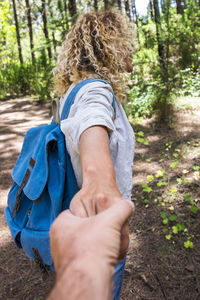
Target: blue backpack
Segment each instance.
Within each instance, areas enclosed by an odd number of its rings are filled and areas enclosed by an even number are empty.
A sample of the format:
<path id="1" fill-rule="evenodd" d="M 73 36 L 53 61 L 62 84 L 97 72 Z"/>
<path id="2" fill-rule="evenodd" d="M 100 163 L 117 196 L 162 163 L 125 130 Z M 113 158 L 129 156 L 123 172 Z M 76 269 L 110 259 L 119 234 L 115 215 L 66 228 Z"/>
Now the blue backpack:
<path id="1" fill-rule="evenodd" d="M 13 240 L 18 247 L 23 249 L 29 258 L 34 260 L 39 263 L 40 267 L 44 270 L 47 266 L 53 270 L 53 263 L 50 250 L 49 235 L 49 230 L 52 223 L 59 213 L 69 208 L 70 202 L 73 197 L 79 190 L 69 155 L 66 149 L 65 137 L 60 128 L 60 124 L 55 124 L 54 119 L 50 125 L 43 125 L 29 130 L 25 137 L 22 149 L 13 171 L 12 176 L 14 182 L 8 194 L 8 205 L 5 210 L 5 216 L 11 232 Z M 100 81 L 106 83 L 105 81 L 96 79 L 89 79 L 81 82 L 73 88 L 68 97 L 63 108 L 61 116 L 61 120 L 67 118 L 72 104 L 79 89 L 86 84 L 95 81 Z"/>

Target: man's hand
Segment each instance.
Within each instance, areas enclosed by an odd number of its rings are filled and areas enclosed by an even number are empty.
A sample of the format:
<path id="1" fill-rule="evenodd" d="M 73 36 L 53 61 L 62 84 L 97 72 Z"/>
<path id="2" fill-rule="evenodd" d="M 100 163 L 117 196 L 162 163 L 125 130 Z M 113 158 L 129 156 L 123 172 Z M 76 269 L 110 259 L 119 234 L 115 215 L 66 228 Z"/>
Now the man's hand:
<path id="1" fill-rule="evenodd" d="M 90 262 L 95 264 L 95 261 L 100 262 L 109 269 L 112 274 L 114 271 L 114 267 L 118 259 L 120 248 L 121 229 L 133 211 L 134 207 L 130 201 L 124 200 L 118 202 L 103 212 L 95 216 L 87 218 L 82 218 L 72 215 L 69 210 L 62 212 L 56 219 L 50 229 L 50 239 L 51 251 L 54 262 L 54 265 L 58 275 L 62 275 L 62 273 L 73 261 L 77 261 L 79 259 L 84 260 L 84 257 L 88 257 L 92 260 Z M 86 271 L 88 262 L 86 258 L 85 265 Z"/>

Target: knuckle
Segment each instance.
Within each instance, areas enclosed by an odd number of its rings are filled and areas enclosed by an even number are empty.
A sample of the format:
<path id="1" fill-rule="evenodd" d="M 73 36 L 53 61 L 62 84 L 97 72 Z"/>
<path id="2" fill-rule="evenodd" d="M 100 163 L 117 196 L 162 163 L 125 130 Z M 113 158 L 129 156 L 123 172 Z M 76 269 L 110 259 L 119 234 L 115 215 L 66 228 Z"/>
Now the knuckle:
<path id="1" fill-rule="evenodd" d="M 97 196 L 95 197 L 97 202 L 100 206 L 104 206 L 103 207 L 108 205 L 109 200 L 108 196 L 107 196 L 103 193 L 99 193 L 95 195 Z"/>

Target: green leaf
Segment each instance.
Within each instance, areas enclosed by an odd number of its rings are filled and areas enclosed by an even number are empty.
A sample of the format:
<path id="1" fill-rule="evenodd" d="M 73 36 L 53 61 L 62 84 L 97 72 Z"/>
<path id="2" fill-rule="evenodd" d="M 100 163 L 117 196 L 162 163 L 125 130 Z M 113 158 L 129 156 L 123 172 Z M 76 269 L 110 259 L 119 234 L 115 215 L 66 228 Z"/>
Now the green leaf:
<path id="1" fill-rule="evenodd" d="M 152 175 L 148 175 L 147 178 L 148 181 L 150 182 L 154 180 L 154 176 Z"/>
<path id="2" fill-rule="evenodd" d="M 173 157 L 177 158 L 178 157 L 178 153 L 173 153 Z"/>
<path id="3" fill-rule="evenodd" d="M 184 195 L 184 200 L 188 202 L 191 202 L 192 200 L 192 199 L 189 193 L 188 193 Z"/>
<path id="4" fill-rule="evenodd" d="M 169 185 L 168 184 L 168 182 L 164 181 L 159 181 L 157 184 L 158 187 L 165 186 Z"/>
<path id="5" fill-rule="evenodd" d="M 166 233 L 168 231 L 168 227 L 167 229 L 166 227 L 162 229 L 163 233 Z"/>
<path id="6" fill-rule="evenodd" d="M 171 221 L 175 221 L 177 218 L 178 217 L 174 214 L 170 216 L 169 219 Z"/>
<path id="7" fill-rule="evenodd" d="M 184 230 L 185 228 L 184 224 L 178 223 L 177 222 L 176 227 L 177 227 L 179 232 Z"/>
<path id="8" fill-rule="evenodd" d="M 193 166 L 193 170 L 198 171 L 200 170 L 200 167 L 196 165 L 197 166 Z"/>
<path id="9" fill-rule="evenodd" d="M 148 184 L 144 183 L 142 184 L 142 188 L 144 188 L 148 186 L 146 185 Z"/>
<path id="10" fill-rule="evenodd" d="M 172 230 L 174 234 L 178 234 L 178 230 L 177 226 L 172 226 Z"/>
<path id="11" fill-rule="evenodd" d="M 144 203 L 148 204 L 149 202 L 149 200 L 148 199 L 144 199 Z"/>
<path id="12" fill-rule="evenodd" d="M 143 137 L 144 136 L 144 132 L 143 131 L 139 131 L 138 133 L 137 131 L 137 135 Z"/>
<path id="13" fill-rule="evenodd" d="M 145 187 L 144 189 L 143 187 L 143 192 L 145 192 L 150 193 L 152 190 L 153 189 L 149 187 Z"/>
<path id="14" fill-rule="evenodd" d="M 168 224 L 168 218 L 164 218 L 166 219 L 163 219 L 162 223 L 163 221 L 163 224 L 167 225 L 165 224 Z"/>
<path id="15" fill-rule="evenodd" d="M 173 186 L 170 188 L 170 192 L 173 194 L 176 194 L 178 190 L 175 186 Z"/>
<path id="16" fill-rule="evenodd" d="M 178 184 L 181 184 L 182 183 L 182 179 L 181 178 L 177 178 L 176 180 Z"/>
<path id="17" fill-rule="evenodd" d="M 169 166 L 173 169 L 174 169 L 178 166 L 178 162 L 174 162 Z"/>
<path id="18" fill-rule="evenodd" d="M 151 162 L 152 160 L 152 158 L 148 158 L 147 160 L 146 158 L 146 162 Z"/>
<path id="19" fill-rule="evenodd" d="M 171 238 L 171 234 L 167 234 L 169 235 L 165 235 L 165 238 L 168 240 L 172 239 Z"/>
<path id="20" fill-rule="evenodd" d="M 162 217 L 160 218 L 164 218 L 163 219 L 167 217 L 167 213 L 163 211 L 164 212 L 161 212 L 160 216 Z"/>
<path id="21" fill-rule="evenodd" d="M 145 145 L 149 145 L 149 143 L 147 139 L 144 139 L 143 145 L 144 144 Z"/>
<path id="22" fill-rule="evenodd" d="M 192 244 L 194 243 L 189 240 L 188 239 L 185 243 L 184 241 L 184 247 L 187 248 L 193 248 L 194 245 Z"/>
<path id="23" fill-rule="evenodd" d="M 158 178 L 163 177 L 165 174 L 166 173 L 165 170 L 159 170 L 156 172 L 156 176 L 155 174 L 156 178 Z"/>
<path id="24" fill-rule="evenodd" d="M 198 212 L 199 208 L 197 206 L 193 205 L 191 206 L 190 207 L 190 211 L 195 214 Z"/>
<path id="25" fill-rule="evenodd" d="M 139 138 L 141 137 L 137 138 L 137 142 L 141 143 L 145 145 L 148 145 L 149 144 L 148 140 L 147 140 L 143 138 Z"/>

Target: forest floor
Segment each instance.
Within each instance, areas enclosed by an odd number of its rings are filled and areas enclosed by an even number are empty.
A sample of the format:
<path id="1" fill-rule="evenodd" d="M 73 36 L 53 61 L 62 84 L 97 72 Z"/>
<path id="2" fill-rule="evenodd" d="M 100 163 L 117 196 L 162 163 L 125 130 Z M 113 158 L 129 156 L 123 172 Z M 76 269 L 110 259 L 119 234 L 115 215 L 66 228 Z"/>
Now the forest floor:
<path id="1" fill-rule="evenodd" d="M 154 118 L 143 120 L 133 126 L 137 139 L 133 172 L 133 198 L 136 208 L 135 212 L 130 221 L 130 247 L 126 265 L 124 282 L 121 300 L 135 299 L 142 300 L 194 300 L 200 299 L 200 169 L 200 98 L 183 98 L 178 100 L 169 126 L 162 124 L 157 124 Z M 45 298 L 52 287 L 54 280 L 54 273 L 51 273 L 44 279 L 37 265 L 24 255 L 22 250 L 17 249 L 11 239 L 9 230 L 4 219 L 4 211 L 8 191 L 12 182 L 11 175 L 12 169 L 20 151 L 24 135 L 28 128 L 49 122 L 50 116 L 49 104 L 41 106 L 36 102 L 30 102 L 28 96 L 0 103 L 0 211 L 0 299 L 5 300 L 17 299 L 22 300 L 41 300 Z"/>

